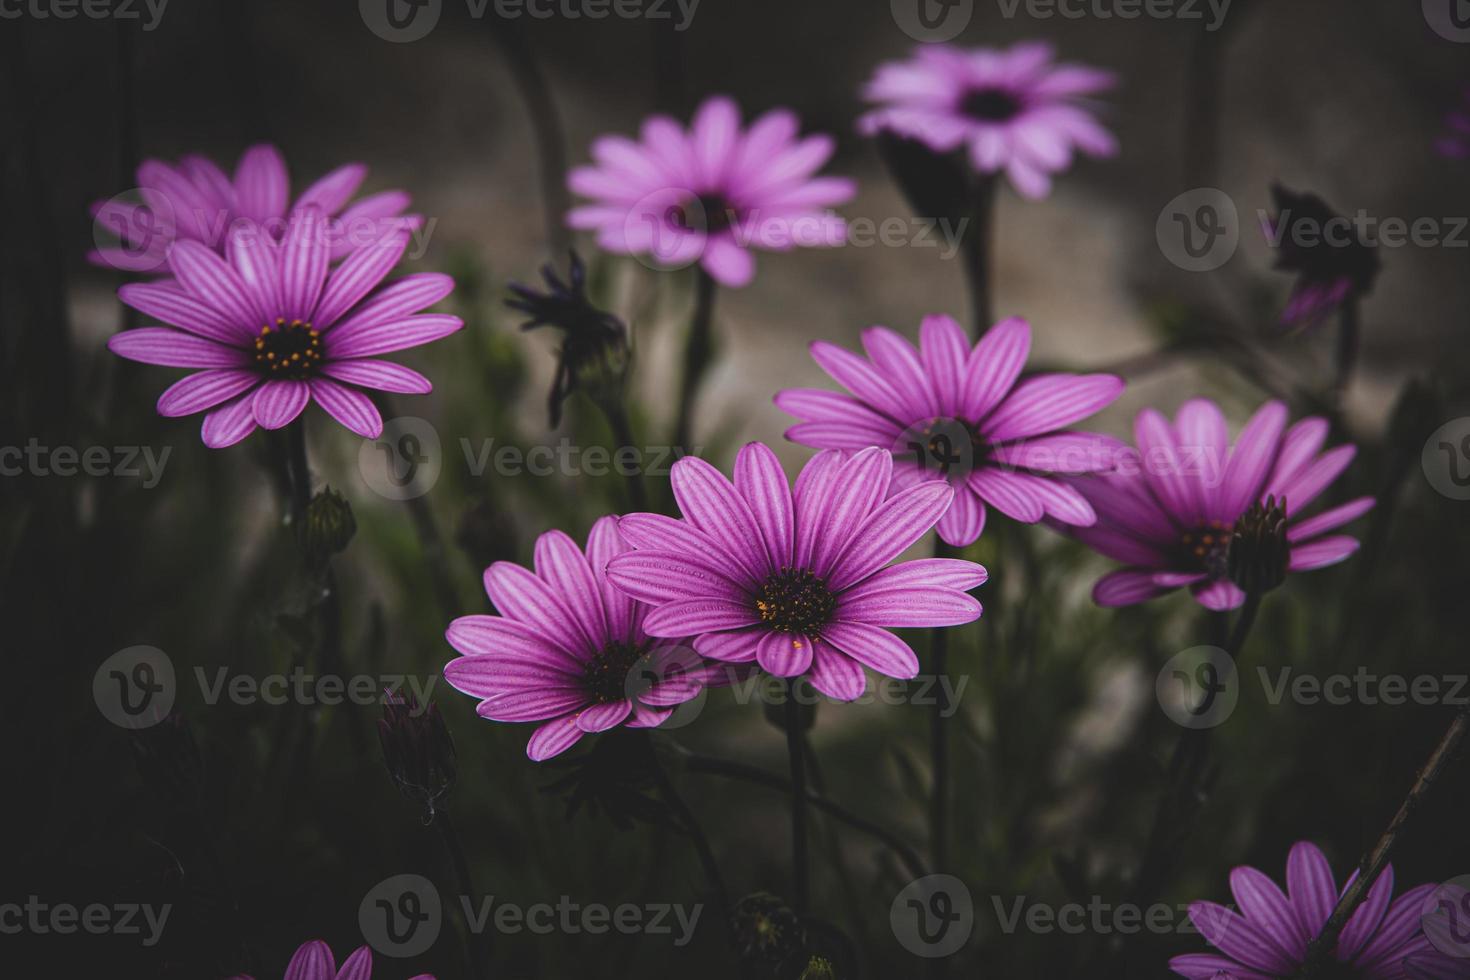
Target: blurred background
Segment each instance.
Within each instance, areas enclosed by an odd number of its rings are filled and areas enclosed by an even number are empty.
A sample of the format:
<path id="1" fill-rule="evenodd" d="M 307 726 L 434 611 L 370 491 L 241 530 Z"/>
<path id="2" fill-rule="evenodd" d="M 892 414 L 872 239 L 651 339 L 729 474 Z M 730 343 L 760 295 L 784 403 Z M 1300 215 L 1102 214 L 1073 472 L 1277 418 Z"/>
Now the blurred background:
<path id="1" fill-rule="evenodd" d="M 169 904 L 173 913 L 156 944 L 126 934 L 0 934 L 0 962 L 71 976 L 277 976 L 299 943 L 321 937 L 342 957 L 365 941 L 358 908 L 383 879 L 419 873 L 449 896 L 460 886 L 438 825 L 397 791 L 381 763 L 375 706 L 213 702 L 195 674 L 261 679 L 313 661 L 320 587 L 285 530 L 265 433 L 228 452 L 204 448 L 195 421 L 157 418 L 154 399 L 178 373 L 118 360 L 103 345 L 128 319 L 114 296 L 123 276 L 85 263 L 96 234 L 87 206 L 135 187 L 138 161 L 202 152 L 228 169 L 251 142 L 276 142 L 298 188 L 344 162 L 368 163 L 366 192 L 404 187 L 429 225 L 411 269 L 451 272 L 466 331 L 398 358 L 434 378 L 437 391 L 384 412 L 425 419 L 439 444 L 432 487 L 406 501 L 385 495 L 363 442 L 309 409 L 313 474 L 349 500 L 359 531 L 339 559 L 342 662 L 314 672 L 430 682 L 459 754 L 449 808 L 478 891 L 507 903 L 704 904 L 706 920 L 686 947 L 663 935 L 494 934 L 494 975 L 506 978 L 739 976 L 689 839 L 630 799 L 652 795 L 638 746 L 587 741 L 564 767 L 526 761 L 527 727 L 487 723 L 437 675 L 453 654 L 441 635 L 453 615 L 489 611 L 479 572 L 494 559 L 528 560 L 536 535 L 555 526 L 582 540 L 595 518 L 629 506 L 617 475 L 511 473 L 475 462 L 486 447 L 610 446 L 612 437 L 593 405 L 577 396 L 555 430 L 544 407 L 557 360 L 551 331 L 523 334 L 503 303 L 506 281 L 527 281 L 570 240 L 547 230 L 566 193 L 540 177 L 545 166 L 582 164 L 595 135 L 633 132 L 651 111 L 686 116 L 706 94 L 732 94 L 748 115 L 786 105 L 839 146 L 826 172 L 857 177 L 861 192 L 841 213 L 879 223 L 912 215 L 855 124 L 868 75 L 916 46 L 886 2 L 708 0 L 664 18 L 511 18 L 450 0 L 426 37 L 396 44 L 371 31 L 365 4 L 195 0 L 97 17 L 30 0 L 0 18 L 0 215 L 0 446 L 107 447 L 110 474 L 0 476 L 0 590 L 13 683 L 4 766 L 15 824 L 0 867 L 0 902 Z M 1341 213 L 1442 221 L 1444 244 L 1380 249 L 1383 271 L 1363 306 L 1364 356 L 1336 423 L 1363 451 L 1333 493 L 1382 500 L 1356 530 L 1366 547 L 1345 565 L 1300 577 L 1269 598 L 1240 666 L 1313 675 L 1463 676 L 1470 504 L 1434 491 L 1420 462 L 1426 439 L 1467 413 L 1470 163 L 1435 152 L 1470 79 L 1470 47 L 1434 29 L 1433 5 L 1233 0 L 1221 21 L 1202 3 L 1198 18 L 1040 17 L 1004 3 L 974 2 L 958 45 L 1053 41 L 1060 57 L 1117 71 L 1103 116 L 1122 146 L 1116 159 L 1079 162 L 1041 203 L 1002 190 L 996 223 L 995 312 L 1028 317 L 1036 335 L 1032 367 L 1120 371 L 1130 389 L 1093 427 L 1127 437 L 1135 411 L 1208 394 L 1239 424 L 1267 397 L 1285 397 L 1299 416 L 1324 406 L 1332 379 L 1333 329 L 1294 336 L 1275 326 L 1291 285 L 1256 228 L 1273 181 L 1320 194 Z M 1087 594 L 1109 563 L 1054 534 L 995 523 L 968 555 L 991 568 L 982 622 L 955 632 L 950 663 L 966 684 L 954 724 L 955 866 L 974 907 L 973 936 L 947 966 L 951 976 L 1079 975 L 1099 963 L 1132 977 L 1166 976 L 1168 956 L 1204 949 L 1200 936 L 1005 928 L 1014 905 L 1129 902 L 1179 730 L 1154 697 L 1155 678 L 1170 656 L 1213 639 L 1210 617 L 1181 594 L 1122 612 L 1096 609 Z M 1454 711 L 1448 706 L 1276 703 L 1253 681 L 1213 740 L 1211 778 L 1155 900 L 1175 910 L 1200 897 L 1228 903 L 1228 869 L 1249 863 L 1280 879 L 1292 842 L 1315 840 L 1343 877 L 1387 824 Z M 772 394 L 789 386 L 831 387 L 805 351 L 814 338 L 856 346 L 860 329 L 881 322 L 914 337 L 922 315 L 966 309 L 959 259 L 914 242 L 760 254 L 754 284 L 718 297 L 717 359 L 699 404 L 696 451 L 727 470 L 741 441 L 770 441 L 793 474 L 810 451 L 787 443 Z M 785 777 L 785 744 L 759 706 L 716 691 L 692 724 L 653 738 L 658 757 L 705 829 L 733 896 L 788 890 L 787 804 L 780 791 L 698 765 L 728 759 Z M 823 792 L 926 858 L 928 711 L 910 704 L 820 705 L 812 732 Z M 909 977 L 930 969 L 900 941 L 889 907 L 915 873 L 890 844 L 825 815 L 814 820 L 815 925 L 848 976 Z M 633 428 L 652 458 L 668 444 L 694 279 L 599 254 L 583 240 L 596 297 L 631 327 Z M 1417 815 L 1395 862 L 1401 889 L 1470 872 L 1470 769 L 1461 762 Z M 164 650 L 178 678 L 174 718 L 144 732 L 125 731 L 99 712 L 92 681 L 108 657 L 141 643 Z M 1240 249 L 1219 271 L 1192 274 L 1170 262 L 1155 227 L 1171 199 L 1202 186 L 1222 189 L 1238 209 Z M 413 957 L 377 956 L 376 976 L 468 976 L 462 922 L 447 900 L 441 937 Z M 117 472 L 132 451 L 162 461 L 157 480 Z M 666 493 L 667 463 L 645 476 L 656 499 Z"/>

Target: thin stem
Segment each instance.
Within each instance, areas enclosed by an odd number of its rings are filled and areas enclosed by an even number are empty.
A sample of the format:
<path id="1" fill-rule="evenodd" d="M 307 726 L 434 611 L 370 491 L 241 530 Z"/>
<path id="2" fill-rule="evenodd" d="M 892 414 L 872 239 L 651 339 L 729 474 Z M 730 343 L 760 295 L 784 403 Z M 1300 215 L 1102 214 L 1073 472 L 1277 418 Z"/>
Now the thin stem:
<path id="1" fill-rule="evenodd" d="M 1309 944 L 1301 976 L 1307 978 L 1318 975 L 1336 949 L 1340 935 L 1354 913 L 1367 897 L 1370 890 L 1387 865 L 1402 832 L 1427 797 L 1470 732 L 1470 708 L 1461 708 L 1418 775 L 1409 793 L 1387 829 L 1374 847 L 1365 854 L 1359 866 L 1359 874 L 1352 886 L 1342 896 L 1320 934 Z"/>
<path id="2" fill-rule="evenodd" d="M 893 851 L 914 878 L 921 878 L 929 873 L 921 857 L 903 839 L 873 821 L 857 815 L 827 798 L 808 791 L 807 800 L 810 805 L 830 815 L 854 829 L 872 837 Z M 683 763 L 690 772 L 735 778 L 761 785 L 782 793 L 791 793 L 791 783 L 781 776 L 750 765 L 711 757 L 687 754 Z"/>
<path id="3" fill-rule="evenodd" d="M 438 830 L 452 864 L 459 889 L 469 907 L 475 907 L 478 902 L 478 894 L 474 887 L 469 865 L 448 808 L 441 808 L 435 812 L 433 821 Z M 466 921 L 466 953 L 473 967 L 473 975 L 481 980 L 490 978 L 491 946 L 488 929 L 474 930 L 470 922 Z"/>
<path id="4" fill-rule="evenodd" d="M 691 450 L 694 405 L 702 379 L 707 370 L 713 353 L 712 324 L 717 284 L 702 266 L 696 269 L 696 300 L 684 357 L 684 369 L 674 439 L 674 448 L 686 453 Z"/>
<path id="5" fill-rule="evenodd" d="M 786 682 L 784 713 L 791 780 L 792 863 L 793 870 L 794 908 L 799 916 L 805 916 L 809 908 L 809 869 L 807 832 L 805 743 L 802 728 L 802 714 L 796 696 L 794 679 Z"/>
<path id="6" fill-rule="evenodd" d="M 662 797 L 690 837 L 706 876 L 715 893 L 722 921 L 729 923 L 729 895 L 712 848 L 707 837 L 693 812 L 677 792 L 663 765 L 655 757 L 653 769 Z"/>
<path id="7" fill-rule="evenodd" d="M 931 855 L 934 867 L 940 873 L 945 873 L 949 866 L 948 829 L 950 804 L 949 793 L 949 776 L 950 760 L 947 719 L 950 711 L 949 687 L 946 683 L 948 644 L 948 627 L 937 627 L 931 633 L 931 669 L 938 692 L 930 726 L 932 769 L 931 828 Z M 940 539 L 935 539 L 934 558 L 952 558 L 951 549 Z"/>
<path id="8" fill-rule="evenodd" d="M 520 28 L 515 22 L 497 18 L 492 32 L 506 58 L 515 84 L 525 104 L 537 147 L 547 240 L 552 255 L 563 256 L 571 244 L 564 217 L 571 207 L 564 180 L 567 168 L 565 143 L 559 114 L 547 81 Z"/>
<path id="9" fill-rule="evenodd" d="M 614 404 L 603 408 L 614 437 L 614 459 L 618 459 L 618 453 L 622 448 L 637 446 L 625 404 L 620 400 Z M 646 490 L 641 469 L 631 469 L 624 474 L 627 481 L 629 501 L 633 511 L 643 512 L 649 510 Z"/>
<path id="10" fill-rule="evenodd" d="M 997 182 L 994 176 L 981 176 L 976 179 L 972 192 L 969 227 L 963 237 L 962 250 L 965 262 L 965 273 L 970 295 L 972 317 L 971 334 L 978 339 L 988 330 L 992 323 L 991 265 L 992 237 Z"/>
<path id="11" fill-rule="evenodd" d="M 311 480 L 307 457 L 305 423 L 304 417 L 299 417 L 286 428 L 286 473 L 291 496 L 289 516 L 293 527 L 298 526 L 304 519 L 311 495 Z"/>

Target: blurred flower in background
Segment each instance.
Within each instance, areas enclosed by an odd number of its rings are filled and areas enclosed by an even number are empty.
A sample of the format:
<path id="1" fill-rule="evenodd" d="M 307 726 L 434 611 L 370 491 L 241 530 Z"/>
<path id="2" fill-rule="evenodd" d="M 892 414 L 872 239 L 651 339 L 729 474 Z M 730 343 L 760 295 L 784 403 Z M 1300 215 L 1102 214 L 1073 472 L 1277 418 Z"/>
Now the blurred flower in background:
<path id="1" fill-rule="evenodd" d="M 1436 150 L 1444 157 L 1459 160 L 1470 158 L 1470 86 L 1461 91 L 1460 99 L 1455 108 L 1446 113 L 1444 121 L 1445 132 L 1435 141 Z"/>
<path id="2" fill-rule="evenodd" d="M 1313 570 L 1340 562 L 1356 551 L 1360 543 L 1349 535 L 1322 535 L 1361 516 L 1375 504 L 1372 497 L 1360 497 L 1304 520 L 1300 516 L 1352 462 L 1357 448 L 1348 444 L 1321 453 L 1330 429 L 1327 420 L 1310 416 L 1287 429 L 1287 408 L 1279 402 L 1268 402 L 1255 413 L 1231 448 L 1227 424 L 1217 404 L 1199 397 L 1183 404 L 1173 423 L 1152 408 L 1139 413 L 1135 423 L 1136 452 L 1116 472 L 1072 479 L 1074 485 L 1090 501 L 1100 520 L 1094 527 L 1072 529 L 1071 533 L 1100 553 L 1131 566 L 1102 577 L 1092 593 L 1100 606 L 1134 605 L 1185 586 L 1207 609 L 1222 610 L 1241 606 L 1247 595 L 1230 577 L 1230 546 L 1241 517 L 1261 501 L 1286 512 L 1289 572 Z"/>
<path id="3" fill-rule="evenodd" d="M 290 214 L 313 206 L 333 220 L 332 260 L 342 259 L 354 249 L 400 229 L 411 230 L 422 226 L 422 216 L 402 214 L 411 202 L 408 194 L 396 189 L 369 195 L 349 204 L 368 172 L 365 164 L 353 163 L 337 168 L 310 185 L 292 203 L 289 198 L 290 183 L 286 162 L 275 145 L 259 144 L 245 150 L 231 178 L 209 159 L 198 154 L 186 156 L 175 166 L 154 158 L 143 162 L 137 172 L 139 203 L 127 203 L 116 198 L 93 204 L 92 212 L 100 227 L 118 236 L 119 246 L 98 248 L 87 255 L 90 262 L 127 271 L 167 274 L 168 247 L 176 241 L 198 241 L 223 254 L 231 230 L 247 224 L 280 239 Z"/>
<path id="4" fill-rule="evenodd" d="M 1065 524 L 1090 525 L 1097 519 L 1084 497 L 1069 485 L 1047 477 L 1055 473 L 1086 473 L 1111 469 L 1122 443 L 1103 435 L 1064 430 L 1114 402 L 1124 391 L 1124 381 L 1112 375 L 1044 374 L 1017 383 L 1030 350 L 1031 330 L 1027 321 L 1013 317 L 994 326 L 973 348 L 959 323 L 943 314 L 923 320 L 919 351 L 896 331 L 872 326 L 862 334 L 867 359 L 824 341 L 811 344 L 812 357 L 851 395 L 816 389 L 789 389 L 775 396 L 777 406 L 804 421 L 787 430 L 787 439 L 816 448 L 853 450 L 875 445 L 906 457 L 894 471 L 895 487 L 906 488 L 928 480 L 946 479 L 955 486 L 954 501 L 936 529 L 947 544 L 965 547 L 981 537 L 989 504 L 1013 519 L 1033 524 L 1048 516 Z"/>
<path id="5" fill-rule="evenodd" d="M 567 220 L 573 228 L 596 231 L 598 246 L 611 253 L 650 256 L 659 265 L 677 268 L 699 263 L 717 282 L 730 287 L 746 286 L 754 277 L 755 263 L 749 248 L 783 251 L 796 247 L 838 247 L 845 242 L 845 222 L 827 209 L 850 200 L 857 191 L 853 179 L 816 175 L 836 148 L 832 137 L 821 134 L 798 139 L 799 119 L 789 110 L 775 108 L 742 129 L 739 108 L 730 97 L 716 96 L 701 104 L 688 131 L 668 116 L 652 116 L 643 123 L 640 142 L 617 136 L 602 136 L 591 145 L 595 165 L 575 168 L 569 176 L 570 189 L 594 202 L 571 210 Z"/>
<path id="6" fill-rule="evenodd" d="M 1282 325 L 1307 328 L 1316 325 L 1347 302 L 1371 292 L 1380 267 L 1376 246 L 1365 242 L 1352 222 L 1329 207 L 1322 198 L 1310 193 L 1296 193 L 1278 184 L 1271 189 L 1276 213 L 1265 222 L 1265 233 L 1278 252 L 1275 268 L 1298 275 L 1291 296 L 1281 315 Z"/>
<path id="7" fill-rule="evenodd" d="M 964 148 L 973 167 L 984 175 L 1005 173 L 1016 190 L 1026 198 L 1041 199 L 1050 193 L 1053 174 L 1069 168 L 1075 150 L 1100 158 L 1117 153 L 1116 139 L 1098 123 L 1083 98 L 1113 87 L 1113 73 L 1085 66 L 1055 63 L 1052 45 L 1032 41 L 1005 49 L 965 49 L 944 45 L 922 45 L 911 60 L 882 65 L 864 89 L 865 98 L 879 105 L 860 118 L 859 129 L 867 135 L 887 133 L 919 141 L 940 154 Z"/>

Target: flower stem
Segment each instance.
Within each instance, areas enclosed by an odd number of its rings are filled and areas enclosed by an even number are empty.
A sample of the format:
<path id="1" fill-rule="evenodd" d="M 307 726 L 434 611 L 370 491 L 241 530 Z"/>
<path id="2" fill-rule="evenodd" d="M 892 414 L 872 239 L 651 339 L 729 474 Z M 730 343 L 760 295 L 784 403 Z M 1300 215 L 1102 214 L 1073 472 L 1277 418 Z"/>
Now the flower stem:
<path id="1" fill-rule="evenodd" d="M 874 822 L 855 814 L 831 800 L 809 791 L 806 797 L 810 805 L 829 814 L 850 827 L 872 837 L 892 850 L 913 878 L 921 878 L 929 873 L 921 857 L 903 839 Z M 685 756 L 684 764 L 690 772 L 724 776 L 762 785 L 783 793 L 791 793 L 791 783 L 779 775 L 742 763 L 710 757 L 690 754 Z"/>
<path id="2" fill-rule="evenodd" d="M 931 633 L 931 669 L 938 692 L 930 722 L 932 771 L 932 792 L 930 809 L 931 857 L 935 871 L 945 874 L 949 865 L 948 832 L 950 802 L 949 795 L 949 773 L 950 763 L 947 719 L 950 709 L 948 686 L 945 682 L 948 648 L 948 627 L 937 627 Z M 941 539 L 935 538 L 934 558 L 952 558 L 951 550 Z"/>
<path id="3" fill-rule="evenodd" d="M 1336 376 L 1334 386 L 1334 402 L 1340 412 L 1349 386 L 1358 361 L 1361 338 L 1359 300 L 1356 294 L 1350 294 L 1344 301 L 1340 309 L 1336 356 Z"/>
<path id="4" fill-rule="evenodd" d="M 455 874 L 458 887 L 468 907 L 474 907 L 478 902 L 478 894 L 475 890 L 469 865 L 447 806 L 434 811 L 433 821 L 449 856 Z M 489 932 L 483 929 L 475 931 L 466 920 L 466 954 L 473 967 L 473 976 L 481 980 L 486 980 L 490 977 L 491 947 Z"/>
<path id="5" fill-rule="evenodd" d="M 620 400 L 612 404 L 603 406 L 608 421 L 614 437 L 614 459 L 618 459 L 618 453 L 622 448 L 637 446 L 625 403 Z M 649 510 L 646 490 L 641 469 L 634 469 L 625 471 L 628 488 L 629 503 L 632 511 L 643 512 Z"/>
<path id="6" fill-rule="evenodd" d="M 563 256 L 571 246 L 565 220 L 570 204 L 565 183 L 566 152 L 560 117 L 546 78 L 529 46 L 522 30 L 515 22 L 496 18 L 492 32 L 506 59 L 514 82 L 526 107 L 537 149 L 547 242 L 552 255 Z"/>
<path id="7" fill-rule="evenodd" d="M 707 370 L 713 354 L 712 324 L 717 284 L 702 266 L 696 269 L 696 301 L 684 358 L 684 370 L 674 437 L 674 449 L 687 453 L 691 446 L 694 404 L 702 378 Z"/>
<path id="8" fill-rule="evenodd" d="M 972 318 L 972 335 L 978 340 L 992 325 L 991 265 L 992 237 L 997 181 L 993 175 L 981 175 L 976 178 L 971 191 L 969 226 L 962 240 L 962 252 L 965 262 L 965 273 L 970 295 Z"/>
<path id="9" fill-rule="evenodd" d="M 791 780 L 792 862 L 793 870 L 794 907 L 799 916 L 805 916 L 809 908 L 809 881 L 806 803 L 807 799 L 805 749 L 801 709 L 796 697 L 795 679 L 788 679 L 786 684 L 784 712 Z"/>
<path id="10" fill-rule="evenodd" d="M 722 922 L 729 923 L 729 895 L 712 848 L 707 837 L 693 812 L 677 792 L 662 763 L 656 757 L 653 766 L 655 777 L 664 800 L 684 830 L 690 837 L 706 876 L 715 893 Z"/>
<path id="11" fill-rule="evenodd" d="M 311 480 L 307 458 L 305 420 L 299 416 L 286 427 L 286 452 L 285 465 L 290 497 L 289 519 L 293 527 L 299 526 L 304 519 L 311 495 Z"/>
<path id="12" fill-rule="evenodd" d="M 1470 732 L 1470 708 L 1461 708 L 1419 773 L 1409 793 L 1387 829 L 1372 849 L 1365 854 L 1360 863 L 1358 875 L 1352 886 L 1344 892 L 1320 934 L 1309 945 L 1300 977 L 1307 978 L 1318 976 L 1336 949 L 1340 935 L 1357 909 L 1366 899 L 1370 890 L 1387 865 L 1402 831 L 1425 801 L 1434 784 L 1438 781 Z"/>

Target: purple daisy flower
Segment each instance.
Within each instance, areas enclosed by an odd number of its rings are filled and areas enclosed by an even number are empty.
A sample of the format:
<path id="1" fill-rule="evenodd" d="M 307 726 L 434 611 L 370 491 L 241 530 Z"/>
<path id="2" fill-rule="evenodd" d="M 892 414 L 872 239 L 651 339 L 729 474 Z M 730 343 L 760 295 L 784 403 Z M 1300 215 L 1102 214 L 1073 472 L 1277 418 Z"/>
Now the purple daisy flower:
<path id="1" fill-rule="evenodd" d="M 1273 498 L 1287 513 L 1288 571 L 1301 572 L 1342 562 L 1360 546 L 1354 537 L 1324 534 L 1362 515 L 1374 505 L 1373 497 L 1361 497 L 1304 520 L 1300 517 L 1356 456 L 1356 447 L 1347 444 L 1322 452 L 1330 427 L 1326 419 L 1309 416 L 1287 429 L 1288 413 L 1282 402 L 1267 402 L 1252 416 L 1231 448 L 1227 424 L 1217 404 L 1199 397 L 1184 403 L 1173 423 L 1152 408 L 1139 413 L 1135 422 L 1136 452 L 1121 460 L 1117 471 L 1071 481 L 1089 499 L 1099 518 L 1097 525 L 1071 532 L 1099 553 L 1129 565 L 1098 580 L 1092 595 L 1100 606 L 1122 606 L 1142 602 L 1186 586 L 1201 604 L 1215 611 L 1241 606 L 1246 594 L 1228 578 L 1228 548 L 1238 520 L 1253 506 Z"/>
<path id="2" fill-rule="evenodd" d="M 583 737 L 625 724 L 631 728 L 655 728 L 668 719 L 675 707 L 696 698 L 703 688 L 720 683 L 719 668 L 698 658 L 680 638 L 649 632 L 646 623 L 648 609 L 611 586 L 606 569 L 611 560 L 630 550 L 614 517 L 603 517 L 592 527 L 585 552 L 560 530 L 541 534 L 534 551 L 534 573 L 512 562 L 497 562 L 484 573 L 484 587 L 499 614 L 462 616 L 450 625 L 445 637 L 462 656 L 446 665 L 443 675 L 456 690 L 481 698 L 477 714 L 501 722 L 540 722 L 527 747 L 528 756 L 538 763 L 567 751 Z"/>
<path id="3" fill-rule="evenodd" d="M 893 330 L 875 326 L 862 333 L 867 359 L 824 341 L 811 344 L 812 357 L 851 395 L 816 389 L 789 389 L 775 396 L 775 405 L 803 421 L 787 430 L 787 439 L 816 448 L 851 450 L 877 445 L 913 459 L 895 470 L 895 484 L 901 488 L 932 480 L 948 480 L 956 488 L 952 504 L 936 527 L 943 541 L 958 548 L 973 543 L 982 534 L 989 504 L 1015 520 L 1034 524 L 1047 516 L 1069 525 L 1091 525 L 1097 517 L 1081 493 L 1051 474 L 1094 472 L 1111 468 L 1123 444 L 1108 436 L 1066 430 L 1120 397 L 1125 383 L 1113 375 L 1043 374 L 1018 382 L 1030 349 L 1031 331 L 1027 321 L 1013 317 L 994 326 L 973 348 L 961 326 L 951 317 L 933 314 L 922 321 L 919 351 Z"/>
<path id="4" fill-rule="evenodd" d="M 1051 175 L 1070 166 L 1074 148 L 1092 156 L 1112 156 L 1118 151 L 1115 139 L 1096 120 L 1081 98 L 1113 86 L 1114 74 L 1089 67 L 1055 63 L 1053 47 L 1043 42 L 1021 43 L 1006 50 L 986 49 L 965 50 L 945 45 L 922 45 L 912 60 L 882 65 L 863 91 L 866 98 L 880 105 L 860 118 L 859 129 L 869 135 L 885 132 L 917 140 L 941 154 L 966 147 L 972 166 L 985 175 L 1005 172 L 1020 195 L 1034 199 L 1045 197 L 1051 190 Z"/>
<path id="5" fill-rule="evenodd" d="M 1310 942 L 1322 931 L 1340 897 L 1331 868 L 1323 853 L 1308 841 L 1296 844 L 1288 858 L 1285 893 L 1264 873 L 1245 866 L 1232 871 L 1229 882 L 1240 913 L 1212 902 L 1195 902 L 1189 909 L 1190 918 L 1206 940 L 1222 954 L 1190 954 L 1173 958 L 1169 965 L 1177 975 L 1193 980 L 1287 980 L 1300 974 Z M 1384 870 L 1341 933 L 1332 963 L 1322 976 L 1360 980 L 1400 980 L 1405 977 L 1446 978 L 1470 976 L 1470 961 L 1455 959 L 1436 950 L 1422 931 L 1421 914 L 1425 899 L 1437 889 L 1434 885 L 1420 886 L 1393 900 L 1394 874 L 1390 866 Z M 1356 870 L 1343 889 L 1345 893 L 1357 878 Z"/>
<path id="6" fill-rule="evenodd" d="M 644 121 L 640 142 L 617 136 L 602 136 L 591 145 L 596 165 L 577 168 L 568 176 L 571 190 L 595 202 L 572 210 L 567 219 L 572 228 L 597 231 L 599 247 L 611 253 L 649 255 L 663 265 L 680 268 L 698 261 L 713 278 L 726 286 L 741 287 L 753 280 L 755 265 L 749 247 L 784 251 L 797 246 L 836 247 L 845 241 L 845 222 L 826 209 L 850 200 L 857 190 L 854 180 L 814 175 L 831 156 L 835 145 L 831 136 L 813 135 L 798 140 L 798 116 L 784 108 L 767 112 L 742 131 L 739 107 L 730 98 L 719 96 L 704 101 L 687 131 L 671 118 L 657 115 Z"/>
<path id="7" fill-rule="evenodd" d="M 314 206 L 331 219 L 333 261 L 396 230 L 420 227 L 422 216 L 402 214 L 411 198 L 401 190 L 378 192 L 348 205 L 367 174 L 365 164 L 353 163 L 337 168 L 307 187 L 292 203 L 289 199 L 290 180 L 285 160 L 275 145 L 259 144 L 245 150 L 231 179 L 212 161 L 200 155 L 185 156 L 176 166 L 154 158 L 143 162 L 136 172 L 142 203 L 130 204 L 115 199 L 94 204 L 92 210 L 99 225 L 117 235 L 121 245 L 96 249 L 87 255 L 91 262 L 131 272 L 166 273 L 169 245 L 178 240 L 198 241 L 222 253 L 232 229 L 248 224 L 280 238 L 292 213 Z"/>
<path id="8" fill-rule="evenodd" d="M 462 328 L 459 317 L 420 313 L 450 293 L 454 280 L 442 274 L 413 274 L 378 288 L 406 249 L 410 233 L 400 229 L 378 244 L 362 247 L 333 269 L 321 214 L 312 207 L 293 216 L 286 237 L 280 241 L 239 228 L 229 237 L 223 258 L 198 241 L 178 241 L 167 256 L 175 280 L 121 286 L 119 296 L 124 303 L 166 324 L 124 331 L 109 338 L 108 347 L 122 357 L 149 364 L 200 369 L 164 391 L 156 406 L 161 416 L 176 417 L 205 412 L 202 441 L 213 449 L 236 444 L 259 426 L 274 430 L 293 422 L 312 399 L 353 433 L 372 439 L 383 431 L 379 412 L 363 389 L 416 394 L 430 392 L 430 382 L 418 372 L 375 356 L 435 341 Z"/>
<path id="9" fill-rule="evenodd" d="M 359 947 L 338 969 L 330 948 L 324 941 L 314 940 L 301 945 L 293 956 L 284 973 L 283 980 L 372 980 L 372 956 L 369 946 Z M 435 980 L 431 974 L 420 974 L 410 980 Z M 253 980 L 250 976 L 240 975 L 231 980 Z"/>
<path id="10" fill-rule="evenodd" d="M 608 565 L 608 580 L 629 595 L 653 606 L 644 628 L 655 636 L 695 636 L 694 649 L 706 658 L 729 663 L 756 663 L 773 676 L 807 676 L 815 689 L 837 700 L 854 700 L 866 690 L 863 665 L 892 678 L 916 677 L 920 665 L 914 652 L 887 628 L 948 626 L 971 622 L 981 615 L 981 605 L 966 592 L 987 580 L 985 568 L 965 560 L 931 559 L 884 566 L 927 533 L 947 508 L 954 491 L 945 483 L 928 482 L 886 498 L 894 463 L 888 452 L 870 447 L 846 459 L 838 452 L 822 452 L 807 463 L 792 489 L 773 452 L 761 443 L 749 443 L 738 453 L 733 484 L 706 461 L 690 456 L 675 463 L 670 480 L 684 520 L 653 514 L 631 514 L 620 519 L 620 530 L 637 551 L 616 556 Z"/>

